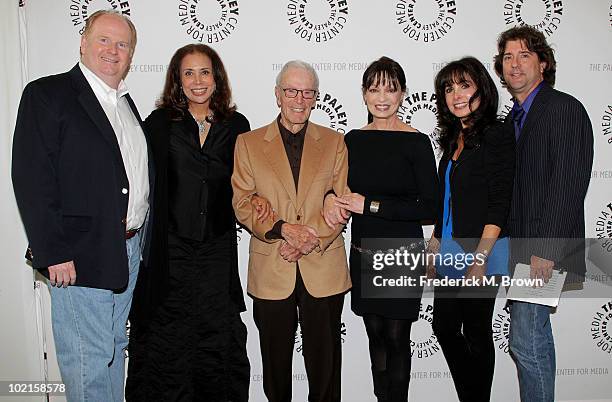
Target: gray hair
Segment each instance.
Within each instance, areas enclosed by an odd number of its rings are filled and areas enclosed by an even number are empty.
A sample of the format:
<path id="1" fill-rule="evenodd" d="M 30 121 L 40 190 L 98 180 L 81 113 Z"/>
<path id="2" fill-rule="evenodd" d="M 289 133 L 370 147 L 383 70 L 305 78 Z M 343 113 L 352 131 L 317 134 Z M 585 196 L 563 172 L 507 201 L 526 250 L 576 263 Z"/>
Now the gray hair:
<path id="1" fill-rule="evenodd" d="M 135 49 L 137 40 L 137 34 L 136 29 L 129 17 L 116 10 L 112 9 L 103 9 L 95 12 L 88 17 L 86 21 L 84 30 L 81 36 L 85 37 L 89 34 L 96 20 L 100 17 L 104 15 L 110 15 L 120 17 L 128 25 L 131 35 L 130 45 L 131 49 L 131 53 L 133 53 Z"/>
<path id="2" fill-rule="evenodd" d="M 282 79 L 287 70 L 291 68 L 301 69 L 305 70 L 310 73 L 313 78 L 315 83 L 315 88 L 314 89 L 319 90 L 319 79 L 317 73 L 313 67 L 308 63 L 301 60 L 291 60 L 283 65 L 282 69 L 281 69 L 276 78 L 276 86 L 280 87 Z"/>

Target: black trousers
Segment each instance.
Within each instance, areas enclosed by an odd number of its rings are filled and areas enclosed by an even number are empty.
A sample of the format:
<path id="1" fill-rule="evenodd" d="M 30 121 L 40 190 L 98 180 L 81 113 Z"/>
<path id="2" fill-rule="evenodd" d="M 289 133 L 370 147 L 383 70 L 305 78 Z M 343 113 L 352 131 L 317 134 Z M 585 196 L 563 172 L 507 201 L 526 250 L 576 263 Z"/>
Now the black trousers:
<path id="1" fill-rule="evenodd" d="M 310 295 L 305 287 L 298 268 L 295 289 L 286 300 L 266 300 L 253 297 L 254 320 L 259 332 L 260 345 L 262 360 L 264 393 L 270 402 L 290 402 L 292 395 L 292 360 L 296 336 L 297 324 L 300 323 L 303 347 L 302 352 L 304 359 L 309 388 L 308 402 L 339 402 L 341 387 L 341 352 L 340 321 L 344 298 L 344 294 L 333 295 L 328 297 L 316 298 Z"/>
<path id="2" fill-rule="evenodd" d="M 472 289 L 465 289 L 458 287 L 435 287 L 433 321 L 432 326 L 450 370 L 460 402 L 489 402 L 495 363 L 495 351 L 492 336 L 492 318 L 498 286 L 480 287 L 476 292 Z M 465 292 L 470 292 L 468 297 L 461 297 Z"/>

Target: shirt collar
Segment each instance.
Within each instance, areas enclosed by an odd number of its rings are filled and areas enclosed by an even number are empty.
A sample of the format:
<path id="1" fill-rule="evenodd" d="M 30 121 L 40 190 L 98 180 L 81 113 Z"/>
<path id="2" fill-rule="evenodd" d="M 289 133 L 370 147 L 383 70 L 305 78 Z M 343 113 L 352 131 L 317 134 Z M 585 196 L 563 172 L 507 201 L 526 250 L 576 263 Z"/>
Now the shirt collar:
<path id="1" fill-rule="evenodd" d="M 99 77 L 92 71 L 88 68 L 79 60 L 79 66 L 85 77 L 95 93 L 100 94 L 104 96 L 109 99 L 118 99 L 125 95 L 129 92 L 124 80 L 120 80 L 117 90 L 114 89 L 109 86 Z"/>
<path id="2" fill-rule="evenodd" d="M 514 109 L 521 107 L 525 111 L 525 115 L 528 113 L 531 106 L 537 94 L 541 89 L 544 84 L 544 80 L 534 88 L 534 89 L 527 97 L 522 104 L 519 104 L 515 97 L 514 102 Z"/>
<path id="3" fill-rule="evenodd" d="M 281 122 L 281 115 L 279 114 L 277 118 L 277 123 L 282 137 L 285 138 L 290 138 L 294 136 L 297 137 L 302 137 L 304 136 L 307 129 L 308 124 L 308 120 L 307 120 L 302 128 L 297 133 L 293 133 L 288 129 L 283 126 Z"/>

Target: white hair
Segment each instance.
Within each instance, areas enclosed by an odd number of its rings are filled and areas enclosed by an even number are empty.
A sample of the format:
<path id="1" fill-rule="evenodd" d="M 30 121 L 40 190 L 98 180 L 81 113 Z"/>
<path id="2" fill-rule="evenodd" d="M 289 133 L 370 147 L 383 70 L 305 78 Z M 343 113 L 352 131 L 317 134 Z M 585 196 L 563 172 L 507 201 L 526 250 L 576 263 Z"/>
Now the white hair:
<path id="1" fill-rule="evenodd" d="M 282 79 L 287 70 L 291 68 L 301 69 L 305 70 L 310 73 L 314 80 L 315 85 L 314 89 L 318 90 L 319 86 L 319 79 L 317 74 L 314 68 L 308 63 L 301 60 L 291 60 L 283 65 L 282 69 L 279 72 L 276 78 L 276 86 L 280 87 Z"/>

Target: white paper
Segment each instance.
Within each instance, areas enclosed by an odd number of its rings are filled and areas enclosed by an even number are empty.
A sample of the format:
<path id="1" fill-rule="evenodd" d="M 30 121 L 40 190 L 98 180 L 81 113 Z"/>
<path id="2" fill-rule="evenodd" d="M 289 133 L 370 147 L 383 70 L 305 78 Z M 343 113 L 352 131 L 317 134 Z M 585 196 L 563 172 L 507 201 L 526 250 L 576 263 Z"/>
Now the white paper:
<path id="1" fill-rule="evenodd" d="M 530 303 L 557 307 L 566 276 L 568 272 L 563 272 L 553 269 L 552 276 L 547 283 L 540 287 L 536 287 L 525 285 L 529 283 L 531 269 L 529 265 L 523 264 L 517 264 L 515 270 L 511 285 L 506 296 L 510 300 L 520 301 Z"/>

